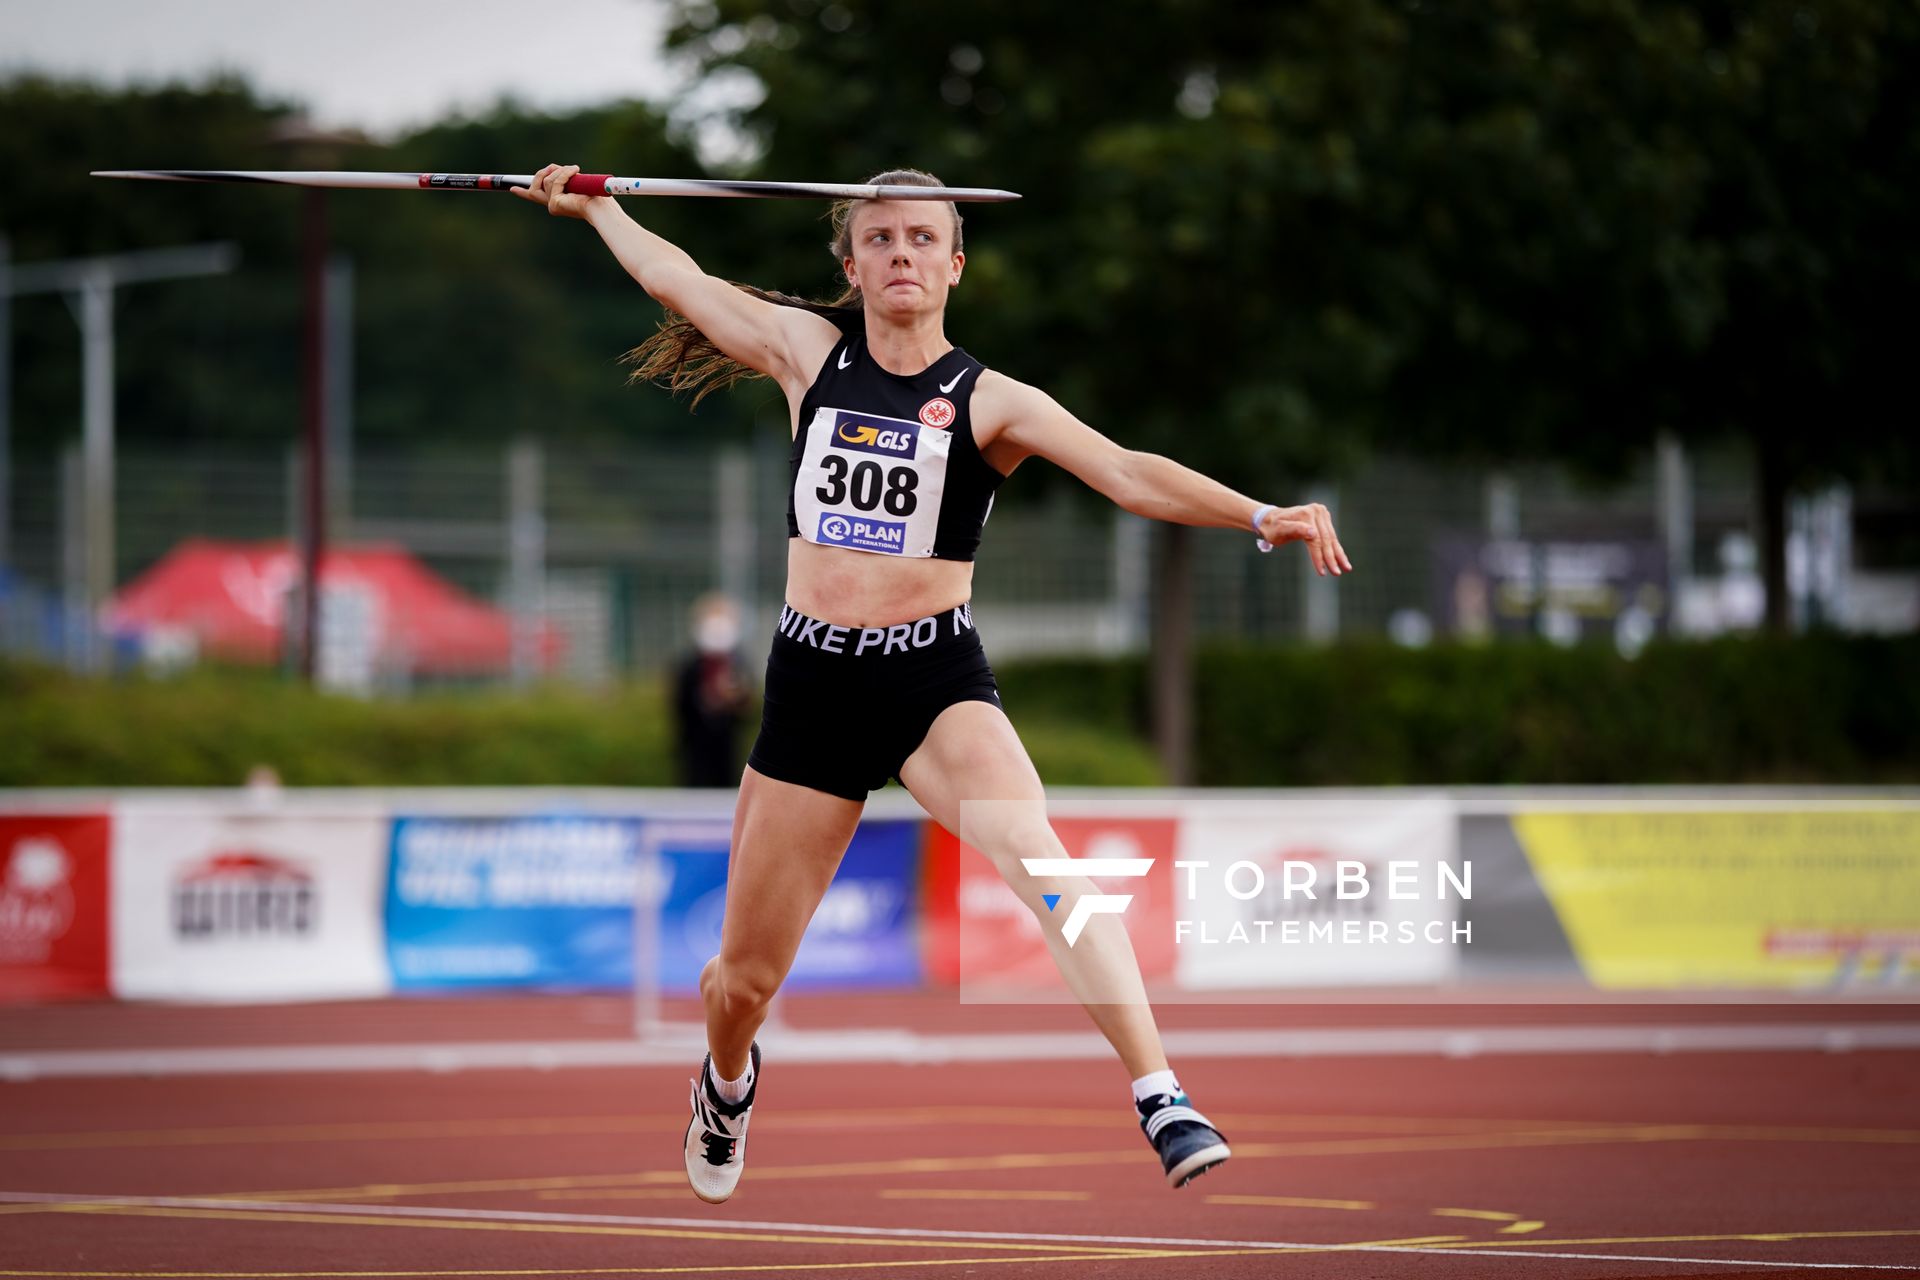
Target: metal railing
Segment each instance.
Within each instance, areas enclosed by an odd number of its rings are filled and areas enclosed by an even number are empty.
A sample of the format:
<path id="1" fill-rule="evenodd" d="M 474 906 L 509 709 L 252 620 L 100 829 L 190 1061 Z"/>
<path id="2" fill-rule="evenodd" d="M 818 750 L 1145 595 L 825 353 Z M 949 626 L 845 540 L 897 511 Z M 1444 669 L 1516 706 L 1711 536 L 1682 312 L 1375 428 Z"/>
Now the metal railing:
<path id="1" fill-rule="evenodd" d="M 686 645 L 688 605 L 716 588 L 745 602 L 749 647 L 769 639 L 785 571 L 785 442 L 769 438 L 754 447 L 568 450 L 531 444 L 454 454 L 356 452 L 346 487 L 352 508 L 334 513 L 334 544 L 398 543 L 465 590 L 523 616 L 542 617 L 567 635 L 563 676 L 588 683 L 661 666 Z M 1597 488 L 1547 468 L 1490 473 L 1382 457 L 1350 478 L 1293 496 L 1327 502 L 1359 572 L 1336 581 L 1315 578 L 1298 552 L 1257 555 L 1250 536 L 1210 530 L 1195 533 L 1195 627 L 1200 636 L 1316 640 L 1385 633 L 1409 643 L 1460 628 L 1451 554 L 1526 556 L 1602 544 L 1633 547 L 1666 598 L 1660 626 L 1685 613 L 1673 601 L 1727 581 L 1726 549 L 1754 528 L 1748 469 L 1737 459 L 1683 460 L 1655 453 L 1623 481 Z M 1038 653 L 1130 653 L 1146 648 L 1155 542 L 1150 523 L 1060 488 L 1036 502 L 1011 484 L 995 506 L 980 555 L 975 598 L 996 659 Z M 291 456 L 235 448 L 157 451 L 132 445 L 122 451 L 115 482 L 114 581 L 125 586 L 186 538 L 292 539 L 298 528 L 299 463 Z M 73 652 L 86 615 L 64 603 L 85 598 L 76 454 L 63 462 L 23 460 L 13 469 L 11 578 L 0 584 L 0 646 L 57 661 Z M 1920 610 L 1920 577 L 1899 566 L 1866 579 L 1858 624 L 1888 630 Z M 1547 629 L 1554 606 L 1544 585 L 1527 605 L 1525 584 L 1495 584 L 1494 609 L 1519 607 L 1518 627 Z"/>

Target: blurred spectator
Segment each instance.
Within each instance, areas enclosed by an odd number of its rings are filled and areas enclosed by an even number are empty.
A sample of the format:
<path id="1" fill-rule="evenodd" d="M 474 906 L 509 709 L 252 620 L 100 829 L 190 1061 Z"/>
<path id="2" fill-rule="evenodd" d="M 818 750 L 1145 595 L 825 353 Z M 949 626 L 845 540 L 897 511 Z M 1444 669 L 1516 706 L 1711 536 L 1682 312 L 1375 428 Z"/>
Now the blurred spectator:
<path id="1" fill-rule="evenodd" d="M 739 784 L 741 769 L 738 746 L 742 719 L 750 700 L 749 683 L 738 652 L 741 628 L 738 609 L 728 597 L 713 593 L 696 600 L 690 618 L 694 650 L 676 666 L 673 701 L 679 784 L 690 787 L 733 787 Z"/>
<path id="2" fill-rule="evenodd" d="M 283 785 L 279 772 L 271 765 L 266 763 L 257 763 L 248 770 L 245 782 L 245 792 L 248 802 L 253 808 L 263 810 L 272 808 L 282 799 Z"/>

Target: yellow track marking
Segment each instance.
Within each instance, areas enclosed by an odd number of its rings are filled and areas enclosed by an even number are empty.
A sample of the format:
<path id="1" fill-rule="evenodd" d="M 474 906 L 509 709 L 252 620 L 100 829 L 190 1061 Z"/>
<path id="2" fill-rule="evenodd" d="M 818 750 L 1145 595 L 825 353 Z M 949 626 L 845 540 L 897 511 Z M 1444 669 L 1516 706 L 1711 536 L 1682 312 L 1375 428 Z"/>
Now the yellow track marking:
<path id="1" fill-rule="evenodd" d="M 1153 1256 L 1153 1251 L 1120 1245 L 1108 1246 L 856 1236 L 839 1236 L 635 1226 L 585 1223 L 536 1223 L 493 1220 L 394 1217 L 267 1210 L 232 1210 L 92 1203 L 61 1206 L 67 1212 L 124 1216 L 391 1227 L 467 1231 L 498 1231 L 529 1234 L 635 1237 L 713 1241 L 929 1249 L 978 1249 L 1032 1253 L 1068 1253 L 1106 1257 Z"/>
<path id="2" fill-rule="evenodd" d="M 1204 1202 L 1211 1204 L 1265 1206 L 1365 1211 L 1377 1209 L 1378 1205 L 1372 1202 L 1364 1201 L 1253 1195 L 1209 1195 L 1204 1197 Z"/>
<path id="3" fill-rule="evenodd" d="M 1673 1135 L 1659 1127 L 1631 1130 L 1583 1127 L 1569 1129 L 1371 1138 L 1335 1139 L 1278 1143 L 1235 1144 L 1234 1158 L 1293 1157 L 1316 1155 L 1414 1154 L 1425 1152 L 1670 1141 Z"/>
<path id="4" fill-rule="evenodd" d="M 289 1271 L 273 1272 L 0 1270 L 0 1277 L 38 1277 L 56 1280 L 244 1280 L 370 1280 L 374 1277 L 419 1278 L 484 1277 L 538 1277 L 572 1275 L 626 1275 L 843 1270 L 880 1268 L 1089 1261 L 1084 1253 L 1053 1256 L 926 1259 L 805 1264 L 754 1264 L 730 1266 L 675 1266 L 665 1267 L 465 1270 Z M 1464 1239 L 1458 1236 L 1428 1236 L 1276 1249 L 1159 1250 L 1111 1253 L 1108 1258 L 1115 1261 L 1150 1260 L 1173 1258 L 1335 1253 L 1364 1249 L 1441 1245 Z"/>
<path id="5" fill-rule="evenodd" d="M 543 1190 L 536 1193 L 536 1200 L 547 1201 L 614 1200 L 645 1199 L 685 1199 L 692 1194 L 686 1187 L 647 1187 L 643 1188 L 612 1188 L 600 1190 Z"/>
<path id="6" fill-rule="evenodd" d="M 990 1155 L 963 1157 L 916 1157 L 885 1160 L 790 1166 L 754 1166 L 753 1181 L 824 1179 L 860 1176 L 990 1171 L 1093 1165 L 1113 1162 L 1120 1152 L 1108 1151 Z M 383 1199 L 398 1195 L 439 1195 L 651 1185 L 685 1185 L 684 1169 L 671 1169 L 617 1174 L 562 1176 L 533 1179 L 509 1179 L 350 1188 L 336 1188 L 228 1194 L 211 1198 L 257 1200 L 322 1200 Z"/>
<path id="7" fill-rule="evenodd" d="M 36 1277 L 51 1280 L 270 1280 L 319 1280 L 343 1278 L 370 1280 L 377 1277 L 538 1277 L 590 1275 L 627 1276 L 676 1274 L 712 1275 L 763 1272 L 847 1271 L 889 1267 L 914 1267 L 1088 1261 L 1083 1254 L 1017 1258 L 1002 1256 L 972 1258 L 920 1259 L 803 1264 L 696 1265 L 614 1268 L 578 1268 L 527 1270 L 403 1271 L 399 1270 L 276 1272 L 0 1270 L 0 1277 Z"/>
<path id="8" fill-rule="evenodd" d="M 1478 1220 L 1500 1222 L 1509 1224 L 1498 1229 L 1501 1234 L 1525 1234 L 1540 1230 L 1546 1225 L 1544 1221 L 1527 1219 L 1518 1214 L 1502 1211 L 1450 1208 L 1436 1208 L 1430 1211 L 1434 1216 L 1468 1218 Z"/>
<path id="9" fill-rule="evenodd" d="M 643 1131 L 669 1124 L 682 1116 L 663 1114 L 655 1115 L 532 1118 L 513 1120 L 479 1120 L 352 1122 L 314 1124 L 208 1127 L 29 1134 L 0 1136 L 0 1150 L 41 1150 L 340 1142 L 531 1136 L 591 1135 L 619 1131 Z"/>
<path id="10" fill-rule="evenodd" d="M 1680 1136 L 1698 1140 L 1729 1141 L 1827 1142 L 1873 1144 L 1920 1144 L 1920 1131 L 1911 1130 L 1744 1125 L 1685 1125 L 1673 1127 Z"/>
<path id="11" fill-rule="evenodd" d="M 1417 1152 L 1564 1146 L 1623 1141 L 1658 1141 L 1670 1138 L 1666 1128 L 1652 1127 L 1631 1133 L 1592 1127 L 1554 1131 L 1420 1136 L 1405 1139 L 1369 1138 L 1273 1143 L 1236 1143 L 1235 1160 L 1326 1155 L 1407 1154 Z M 211 1199 L 335 1201 L 381 1199 L 404 1195 L 432 1196 L 680 1184 L 686 1175 L 678 1168 L 609 1174 L 557 1176 L 528 1179 L 496 1179 L 237 1192 L 205 1197 Z M 755 1165 L 753 1181 L 818 1179 L 1075 1167 L 1103 1164 L 1132 1157 L 1117 1149 L 1084 1151 L 944 1157 L 921 1157 L 785 1166 Z"/>
<path id="12" fill-rule="evenodd" d="M 685 1122 L 683 1112 L 603 1116 L 425 1121 L 383 1121 L 67 1132 L 0 1135 L 0 1150 L 37 1150 L 383 1141 L 534 1136 L 596 1135 L 612 1132 L 649 1132 Z M 871 1111 L 827 1110 L 782 1112 L 764 1122 L 768 1129 L 858 1128 L 862 1129 L 1013 1121 L 1025 1126 L 1115 1128 L 1114 1109 L 995 1108 L 962 1106 L 933 1106 Z M 1335 1117 L 1239 1116 L 1231 1118 L 1237 1130 L 1330 1131 L 1384 1127 L 1397 1131 L 1408 1124 L 1385 1119 L 1362 1121 Z M 1414 1129 L 1429 1129 L 1436 1123 L 1458 1128 L 1453 1122 L 1412 1121 Z"/>
<path id="13" fill-rule="evenodd" d="M 1372 1211 L 1382 1208 L 1378 1203 L 1366 1201 L 1255 1195 L 1210 1195 L 1203 1198 L 1206 1204 L 1265 1206 L 1291 1208 Z M 1448 1208 L 1430 1210 L 1434 1216 L 1466 1218 L 1510 1224 L 1499 1228 L 1502 1234 L 1525 1234 L 1544 1228 L 1544 1221 L 1524 1219 L 1521 1215 L 1502 1211 Z"/>
<path id="14" fill-rule="evenodd" d="M 0 1135 L 0 1150 L 13 1151 L 185 1146 L 429 1140 L 527 1136 L 591 1136 L 613 1132 L 649 1132 L 681 1122 L 685 1116 L 677 1112 L 594 1116 L 351 1122 L 86 1131 Z M 1648 1125 L 1644 1123 L 1474 1118 L 1218 1113 L 1219 1121 L 1240 1132 L 1376 1132 L 1385 1134 L 1499 1132 L 1576 1128 L 1640 1131 L 1653 1128 L 1700 1140 L 1783 1141 L 1920 1144 L 1920 1130 L 1752 1125 Z M 1031 1126 L 1109 1129 L 1115 1125 L 1113 1109 L 991 1108 L 963 1106 L 933 1106 L 874 1111 L 817 1110 L 784 1112 L 766 1119 L 768 1129 L 862 1128 L 975 1123 L 988 1118 Z"/>
<path id="15" fill-rule="evenodd" d="M 1069 1190 L 1002 1190 L 980 1189 L 922 1189 L 890 1188 L 879 1191 L 878 1195 L 885 1199 L 952 1200 L 1061 1201 L 1087 1201 L 1093 1199 L 1092 1192 Z"/>
<path id="16" fill-rule="evenodd" d="M 423 1219 L 269 1210 L 210 1210 L 88 1202 L 48 1205 L 49 1210 L 115 1215 L 511 1231 L 547 1234 L 617 1235 L 758 1242 L 947 1248 L 964 1247 L 1058 1253 L 1070 1250 L 1084 1261 L 1088 1255 L 1118 1259 L 1324 1252 L 1417 1247 L 1436 1243 L 1466 1249 L 1745 1242 L 1780 1243 L 1811 1240 L 1920 1238 L 1920 1228 L 1759 1232 L 1477 1241 L 1456 1235 L 1268 1248 L 1176 1250 L 1127 1246 L 1077 1246 L 1049 1243 L 988 1242 L 734 1232 L 561 1223 L 525 1223 L 493 1220 Z M 356 1272 L 303 1272 L 220 1273 L 237 1277 L 281 1277 L 383 1275 L 540 1275 L 568 1273 L 535 1271 Z M 0 1270 L 0 1276 L 146 1276 L 199 1275 L 208 1273 L 38 1271 Z M 602 1274 L 651 1274 L 669 1269 L 604 1269 Z M 1486 1216 L 1496 1211 L 1454 1211 L 1457 1216 Z M 891 1265 L 935 1265 L 939 1263 L 902 1262 Z M 1065 1257 L 1033 1260 L 1065 1261 Z M 785 1269 L 811 1269 L 797 1265 Z"/>
<path id="17" fill-rule="evenodd" d="M 1660 1244 L 1746 1242 L 1788 1242 L 1804 1240 L 1901 1238 L 1920 1237 L 1920 1229 L 1888 1229 L 1886 1230 L 1762 1232 L 1688 1235 L 1605 1237 L 1593 1238 L 1478 1241 L 1461 1244 L 1460 1248 L 1524 1248 L 1546 1246 L 1576 1246 L 1630 1244 Z"/>

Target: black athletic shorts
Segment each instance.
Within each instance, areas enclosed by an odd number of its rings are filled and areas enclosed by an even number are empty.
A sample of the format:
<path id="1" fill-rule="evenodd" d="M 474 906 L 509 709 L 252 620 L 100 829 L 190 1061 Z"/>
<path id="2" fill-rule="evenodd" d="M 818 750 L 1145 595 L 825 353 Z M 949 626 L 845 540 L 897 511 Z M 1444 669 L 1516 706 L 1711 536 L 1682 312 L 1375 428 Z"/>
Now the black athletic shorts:
<path id="1" fill-rule="evenodd" d="M 969 604 L 912 622 L 873 628 L 834 626 L 783 607 L 766 670 L 763 720 L 748 763 L 759 774 L 860 801 L 893 777 L 925 737 L 936 717 L 949 706 L 970 700 L 1000 704 L 994 677 L 972 623 Z"/>

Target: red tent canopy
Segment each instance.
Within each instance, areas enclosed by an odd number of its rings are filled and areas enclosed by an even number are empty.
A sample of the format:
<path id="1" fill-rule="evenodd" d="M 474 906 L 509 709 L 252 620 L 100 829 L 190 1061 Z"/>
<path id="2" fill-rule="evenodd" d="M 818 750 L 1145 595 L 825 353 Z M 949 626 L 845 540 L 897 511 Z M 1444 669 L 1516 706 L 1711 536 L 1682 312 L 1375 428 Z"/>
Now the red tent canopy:
<path id="1" fill-rule="evenodd" d="M 117 594 L 108 607 L 108 625 L 116 631 L 179 630 L 193 634 L 201 654 L 239 661 L 274 662 L 280 657 L 288 605 L 301 568 L 288 542 L 234 543 L 190 538 Z M 381 669 L 434 674 L 475 674 L 508 670 L 512 653 L 512 617 L 443 580 L 402 548 L 382 545 L 329 549 L 320 566 L 323 627 L 330 600 L 354 599 L 353 613 L 367 619 Z M 544 669 L 561 650 L 558 634 L 544 622 L 538 634 L 536 656 Z"/>

